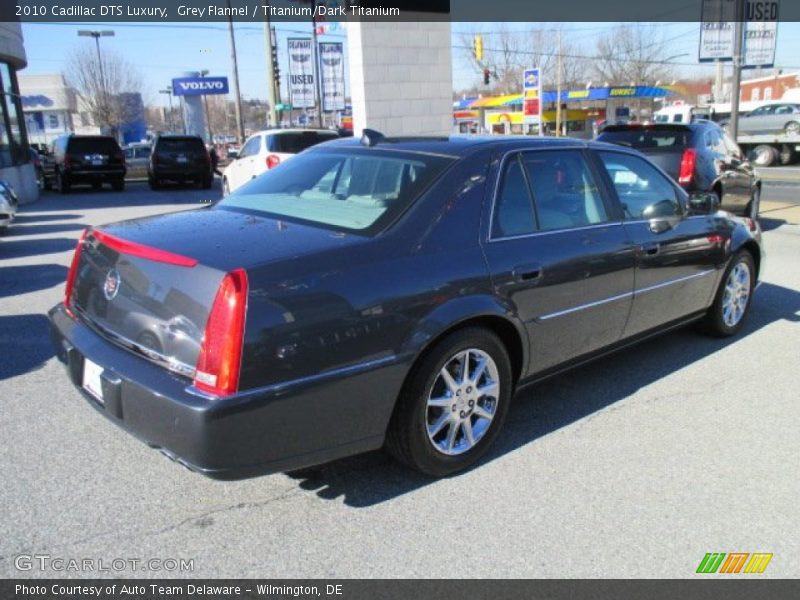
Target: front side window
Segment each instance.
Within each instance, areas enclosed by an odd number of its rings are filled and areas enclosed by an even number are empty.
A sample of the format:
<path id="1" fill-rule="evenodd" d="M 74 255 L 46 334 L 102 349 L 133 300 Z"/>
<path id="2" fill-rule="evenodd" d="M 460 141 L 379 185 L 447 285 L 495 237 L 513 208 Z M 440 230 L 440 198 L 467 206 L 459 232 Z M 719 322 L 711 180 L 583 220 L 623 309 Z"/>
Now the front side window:
<path id="1" fill-rule="evenodd" d="M 598 154 L 606 169 L 613 184 L 623 208 L 626 220 L 636 220 L 669 217 L 683 214 L 683 209 L 676 190 L 669 180 L 644 159 L 635 156 L 619 153 L 602 151 Z"/>
<path id="2" fill-rule="evenodd" d="M 370 234 L 377 233 L 408 208 L 426 188 L 454 160 L 448 157 L 389 151 L 352 151 L 314 151 L 300 155 L 281 165 L 280 169 L 270 170 L 241 187 L 217 205 L 222 208 L 239 209 L 279 219 L 295 220 L 306 223 Z"/>

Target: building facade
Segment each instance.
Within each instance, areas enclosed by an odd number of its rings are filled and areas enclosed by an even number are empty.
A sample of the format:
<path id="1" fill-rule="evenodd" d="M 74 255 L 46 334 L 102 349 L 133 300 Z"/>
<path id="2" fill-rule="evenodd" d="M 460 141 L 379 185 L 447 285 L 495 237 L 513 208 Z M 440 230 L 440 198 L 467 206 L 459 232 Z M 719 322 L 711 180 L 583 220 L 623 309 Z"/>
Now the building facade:
<path id="1" fill-rule="evenodd" d="M 18 79 L 20 88 L 22 107 L 24 112 L 26 129 L 30 143 L 48 146 L 54 139 L 60 135 L 74 131 L 74 116 L 77 112 L 76 93 L 65 82 L 63 75 L 59 74 L 47 74 L 43 75 L 19 75 Z"/>
<path id="2" fill-rule="evenodd" d="M 36 201 L 39 196 L 35 171 L 30 156 L 21 100 L 17 78 L 17 71 L 25 67 L 27 63 L 23 42 L 21 26 L 18 22 L 0 22 L 0 179 L 10 183 L 16 191 L 22 203 Z"/>
<path id="3" fill-rule="evenodd" d="M 756 102 L 761 101 L 765 102 L 781 100 L 787 90 L 794 89 L 800 87 L 799 72 L 785 74 L 777 74 L 772 76 L 742 81 L 741 86 L 741 101 L 750 102 Z"/>

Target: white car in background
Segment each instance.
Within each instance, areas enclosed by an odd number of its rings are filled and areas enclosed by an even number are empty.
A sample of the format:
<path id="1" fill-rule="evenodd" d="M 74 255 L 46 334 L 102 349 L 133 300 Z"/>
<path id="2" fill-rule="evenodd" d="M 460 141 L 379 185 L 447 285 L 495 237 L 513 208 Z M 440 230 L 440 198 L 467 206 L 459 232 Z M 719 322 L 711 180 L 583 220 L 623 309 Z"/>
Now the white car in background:
<path id="1" fill-rule="evenodd" d="M 223 195 L 227 195 L 267 170 L 275 167 L 311 146 L 338 138 L 338 132 L 325 129 L 271 129 L 255 133 L 246 140 L 237 156 L 225 169 L 222 177 Z"/>

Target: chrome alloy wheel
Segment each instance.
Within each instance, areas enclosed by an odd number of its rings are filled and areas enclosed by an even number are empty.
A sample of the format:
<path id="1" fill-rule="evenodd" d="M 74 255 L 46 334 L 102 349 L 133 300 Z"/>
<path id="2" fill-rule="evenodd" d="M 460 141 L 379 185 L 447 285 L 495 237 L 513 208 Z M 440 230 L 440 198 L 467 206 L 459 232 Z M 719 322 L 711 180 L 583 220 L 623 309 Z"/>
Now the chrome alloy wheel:
<path id="1" fill-rule="evenodd" d="M 737 325 L 744 315 L 749 301 L 751 282 L 751 276 L 749 266 L 744 262 L 739 262 L 731 271 L 726 281 L 722 303 L 723 322 L 729 327 L 733 327 Z"/>
<path id="2" fill-rule="evenodd" d="M 488 431 L 497 412 L 500 389 L 500 380 L 496 362 L 485 352 L 474 347 L 460 352 L 448 359 L 436 378 L 428 396 L 426 412 L 426 429 L 429 440 L 437 451 L 446 455 L 459 455 L 473 448 Z"/>

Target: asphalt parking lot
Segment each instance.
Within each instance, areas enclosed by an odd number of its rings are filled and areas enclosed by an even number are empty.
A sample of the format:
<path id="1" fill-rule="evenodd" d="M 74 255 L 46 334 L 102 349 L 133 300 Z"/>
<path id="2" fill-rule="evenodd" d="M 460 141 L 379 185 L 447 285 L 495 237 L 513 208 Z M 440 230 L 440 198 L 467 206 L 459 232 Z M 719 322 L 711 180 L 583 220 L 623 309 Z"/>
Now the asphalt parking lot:
<path id="1" fill-rule="evenodd" d="M 748 322 L 739 337 L 731 340 L 708 339 L 688 330 L 678 331 L 519 392 L 504 431 L 488 458 L 467 473 L 439 482 L 418 476 L 376 452 L 312 469 L 236 482 L 215 482 L 189 472 L 118 429 L 93 410 L 70 385 L 50 349 L 45 312 L 60 300 L 74 242 L 86 225 L 190 208 L 220 195 L 219 189 L 150 191 L 145 184 L 130 183 L 125 193 L 82 191 L 66 196 L 48 193 L 37 203 L 22 207 L 15 224 L 0 241 L 0 577 L 86 576 L 305 577 L 691 577 L 706 552 L 768 552 L 774 555 L 763 577 L 800 576 L 800 479 L 798 475 L 800 407 L 797 378 L 800 369 L 800 183 L 767 181 L 762 205 L 768 263 Z M 35 554 L 110 562 L 116 559 L 193 559 L 192 572 L 140 570 L 69 572 L 19 568 L 18 556 Z"/>

